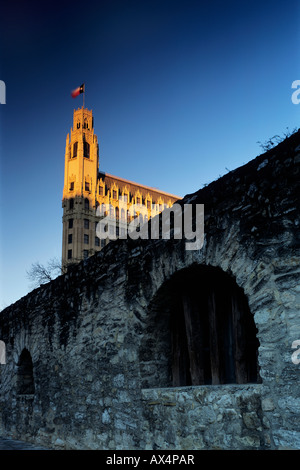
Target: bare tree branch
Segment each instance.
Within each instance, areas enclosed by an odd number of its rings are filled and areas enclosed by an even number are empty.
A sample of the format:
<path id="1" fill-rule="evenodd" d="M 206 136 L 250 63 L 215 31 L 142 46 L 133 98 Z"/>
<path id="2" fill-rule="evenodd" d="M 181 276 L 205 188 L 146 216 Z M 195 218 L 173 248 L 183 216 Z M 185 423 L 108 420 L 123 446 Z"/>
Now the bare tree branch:
<path id="1" fill-rule="evenodd" d="M 53 258 L 48 262 L 46 266 L 42 265 L 39 261 L 32 264 L 30 269 L 26 272 L 27 274 L 27 278 L 30 280 L 33 287 L 38 287 L 42 284 L 49 282 L 55 278 L 59 275 L 62 274 L 63 270 L 60 260 Z"/>
<path id="2" fill-rule="evenodd" d="M 286 130 L 287 131 L 283 133 L 283 137 L 276 135 L 272 137 L 263 143 L 260 141 L 257 142 L 262 149 L 262 150 L 266 152 L 267 151 L 274 147 L 276 145 L 288 138 L 296 132 L 297 132 L 297 128 L 295 128 L 291 131 L 290 132 L 287 126 Z"/>

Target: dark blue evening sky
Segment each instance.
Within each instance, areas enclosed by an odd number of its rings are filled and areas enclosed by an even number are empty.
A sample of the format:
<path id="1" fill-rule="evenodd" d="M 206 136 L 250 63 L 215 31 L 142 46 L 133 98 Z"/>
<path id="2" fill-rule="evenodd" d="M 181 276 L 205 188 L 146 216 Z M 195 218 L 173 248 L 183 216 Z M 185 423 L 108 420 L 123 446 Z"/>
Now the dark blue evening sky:
<path id="1" fill-rule="evenodd" d="M 86 84 L 85 105 L 94 113 L 95 131 L 99 138 L 100 170 L 181 196 L 195 191 L 224 174 L 256 157 L 262 151 L 257 142 L 299 127 L 300 106 L 291 103 L 292 82 L 300 78 L 299 55 L 299 9 L 297 0 L 230 1 L 162 0 L 105 0 L 84 2 L 12 1 L 1 4 L 0 35 L 0 79 L 6 82 L 6 105 L 0 105 L 1 144 L 1 233 L 0 309 L 15 301 L 31 289 L 25 273 L 36 260 L 45 263 L 52 258 L 61 256 L 62 228 L 62 198 L 65 140 L 72 124 L 73 109 L 82 106 L 82 96 L 72 99 L 69 92 L 82 83 Z"/>

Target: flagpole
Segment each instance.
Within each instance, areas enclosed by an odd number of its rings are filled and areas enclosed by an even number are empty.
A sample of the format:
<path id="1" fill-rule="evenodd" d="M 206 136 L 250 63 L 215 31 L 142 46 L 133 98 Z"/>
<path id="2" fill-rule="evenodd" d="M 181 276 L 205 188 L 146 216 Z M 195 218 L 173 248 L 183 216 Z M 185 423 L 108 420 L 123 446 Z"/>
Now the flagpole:
<path id="1" fill-rule="evenodd" d="M 84 109 L 85 101 L 85 84 L 84 82 L 83 95 L 83 107 Z"/>

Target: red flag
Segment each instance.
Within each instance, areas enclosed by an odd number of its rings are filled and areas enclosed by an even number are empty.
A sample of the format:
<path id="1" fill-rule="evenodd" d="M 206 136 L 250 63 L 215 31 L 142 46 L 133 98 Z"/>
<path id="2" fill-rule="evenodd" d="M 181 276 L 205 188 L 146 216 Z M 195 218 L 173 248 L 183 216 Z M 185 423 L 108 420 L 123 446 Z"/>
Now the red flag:
<path id="1" fill-rule="evenodd" d="M 84 93 L 84 84 L 81 85 L 81 86 L 75 89 L 71 92 L 71 96 L 74 98 L 83 93 Z"/>

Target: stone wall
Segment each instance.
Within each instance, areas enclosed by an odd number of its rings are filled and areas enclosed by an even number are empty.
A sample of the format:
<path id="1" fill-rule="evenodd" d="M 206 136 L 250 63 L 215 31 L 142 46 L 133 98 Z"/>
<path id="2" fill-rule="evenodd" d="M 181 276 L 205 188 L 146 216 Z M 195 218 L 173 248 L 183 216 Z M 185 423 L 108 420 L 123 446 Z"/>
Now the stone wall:
<path id="1" fill-rule="evenodd" d="M 300 338 L 299 305 L 299 249 L 298 232 L 299 220 L 297 184 L 299 180 L 300 136 L 299 132 L 275 148 L 192 195 L 187 195 L 181 203 L 205 204 L 205 242 L 201 250 L 186 251 L 184 240 L 129 240 L 112 242 L 104 250 L 73 268 L 66 274 L 32 292 L 0 313 L 0 339 L 6 343 L 6 365 L 0 365 L 1 409 L 0 433 L 21 439 L 63 449 L 261 449 L 300 448 L 299 414 L 300 410 L 299 365 L 291 360 L 292 342 Z M 259 344 L 258 356 L 261 383 L 191 386 L 172 388 L 168 382 L 168 320 L 158 299 L 166 284 L 178 273 L 196 266 L 208 266 L 222 270 L 243 289 L 256 325 Z M 20 356 L 25 347 L 30 352 L 33 366 L 34 394 L 18 394 L 17 384 Z M 165 345 L 164 357 L 154 349 L 158 341 Z"/>
<path id="2" fill-rule="evenodd" d="M 271 447 L 270 436 L 267 431 L 268 425 L 265 421 L 262 408 L 261 395 L 261 385 L 251 385 L 242 386 L 234 385 L 171 388 L 159 389 L 149 389 L 141 391 L 145 408 L 146 424 L 144 433 L 145 437 L 145 449 L 157 448 L 162 449 L 206 449 L 210 450 L 231 449 L 258 449 Z"/>

